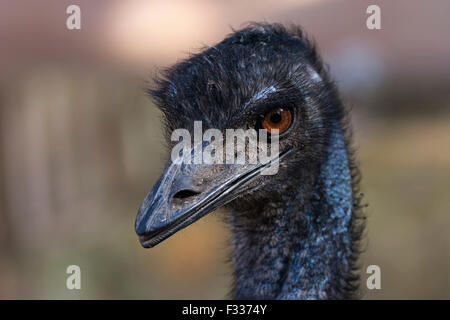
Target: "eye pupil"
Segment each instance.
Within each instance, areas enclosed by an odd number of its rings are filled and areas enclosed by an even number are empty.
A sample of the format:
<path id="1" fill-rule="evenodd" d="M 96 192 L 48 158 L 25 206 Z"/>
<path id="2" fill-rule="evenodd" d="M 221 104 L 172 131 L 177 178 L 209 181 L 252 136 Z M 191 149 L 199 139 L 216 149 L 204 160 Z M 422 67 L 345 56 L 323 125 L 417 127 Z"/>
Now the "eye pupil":
<path id="1" fill-rule="evenodd" d="M 270 121 L 273 123 L 279 123 L 282 119 L 282 117 L 280 113 L 279 112 L 275 112 L 277 113 L 272 114 L 270 118 Z"/>

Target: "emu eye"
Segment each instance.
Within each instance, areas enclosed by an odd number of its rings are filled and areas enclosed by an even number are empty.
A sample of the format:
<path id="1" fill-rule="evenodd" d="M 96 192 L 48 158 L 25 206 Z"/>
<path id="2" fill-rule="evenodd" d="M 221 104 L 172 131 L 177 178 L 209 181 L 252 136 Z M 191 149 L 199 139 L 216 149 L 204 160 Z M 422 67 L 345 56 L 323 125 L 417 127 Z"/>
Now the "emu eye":
<path id="1" fill-rule="evenodd" d="M 265 129 L 267 132 L 272 133 L 273 130 L 278 130 L 278 134 L 281 134 L 287 130 L 291 126 L 292 120 L 292 114 L 290 110 L 286 108 L 277 108 L 262 116 L 260 123 L 261 127 Z"/>

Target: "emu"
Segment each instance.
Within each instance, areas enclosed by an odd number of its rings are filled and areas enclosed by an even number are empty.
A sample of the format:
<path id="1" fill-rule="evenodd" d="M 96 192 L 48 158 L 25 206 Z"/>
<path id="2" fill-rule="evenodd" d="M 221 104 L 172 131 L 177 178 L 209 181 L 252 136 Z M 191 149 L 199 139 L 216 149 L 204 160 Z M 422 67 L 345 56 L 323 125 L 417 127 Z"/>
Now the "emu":
<path id="1" fill-rule="evenodd" d="M 193 121 L 202 121 L 204 128 L 254 128 L 265 129 L 269 134 L 278 130 L 279 146 L 279 172 L 274 175 L 261 175 L 264 164 L 240 165 L 228 165 L 176 164 L 169 160 L 161 176 L 143 202 L 137 215 L 135 228 L 143 247 L 152 247 L 219 207 L 225 207 L 225 220 L 231 230 L 232 262 L 234 269 L 234 280 L 231 296 L 237 299 L 340 299 L 357 298 L 359 281 L 357 261 L 364 224 L 359 187 L 359 173 L 353 152 L 348 113 L 313 43 L 299 27 L 264 23 L 250 25 L 229 35 L 221 42 L 163 71 L 149 92 L 163 113 L 168 144 L 174 146 L 169 134 L 176 128 L 185 128 L 193 132 Z"/>

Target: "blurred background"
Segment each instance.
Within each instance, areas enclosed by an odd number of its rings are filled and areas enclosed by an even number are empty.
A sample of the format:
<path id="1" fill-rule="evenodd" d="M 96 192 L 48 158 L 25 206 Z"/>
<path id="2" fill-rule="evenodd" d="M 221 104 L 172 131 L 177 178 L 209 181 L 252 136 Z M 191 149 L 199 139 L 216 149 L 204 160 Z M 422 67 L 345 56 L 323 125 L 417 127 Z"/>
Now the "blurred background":
<path id="1" fill-rule="evenodd" d="M 231 267 L 225 262 L 230 251 L 226 244 L 228 233 L 217 212 L 198 222 L 151 250 L 141 248 L 134 230 L 134 219 L 141 202 L 159 175 L 166 157 L 161 128 L 161 116 L 144 92 L 145 81 L 160 69 L 184 58 L 203 47 L 219 41 L 234 28 L 241 28 L 250 20 L 301 24 L 316 41 L 347 103 L 353 107 L 353 122 L 363 178 L 362 185 L 369 218 L 364 253 L 361 258 L 363 287 L 367 278 L 365 267 L 372 264 L 381 266 L 382 289 L 365 292 L 368 299 L 450 298 L 450 60 L 449 21 L 450 4 L 449 0 L 345 1 L 319 0 L 219 1 L 132 1 L 0 0 L 0 298 L 53 299 L 128 299 L 201 298 L 218 299 L 226 297 L 231 285 Z M 73 264 L 81 266 L 81 290 L 66 290 L 66 267 Z M 81 7 L 81 30 L 68 30 L 66 9 L 71 3 Z M 368 30 L 366 9 L 372 3 L 381 7 L 381 30 Z"/>

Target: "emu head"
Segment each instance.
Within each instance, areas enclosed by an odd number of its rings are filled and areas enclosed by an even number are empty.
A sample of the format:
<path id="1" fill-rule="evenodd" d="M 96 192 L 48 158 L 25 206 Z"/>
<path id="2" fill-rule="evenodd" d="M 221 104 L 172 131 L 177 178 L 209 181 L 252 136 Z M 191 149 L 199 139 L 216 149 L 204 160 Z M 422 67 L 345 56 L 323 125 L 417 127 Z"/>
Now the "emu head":
<path id="1" fill-rule="evenodd" d="M 265 129 L 270 133 L 272 128 L 278 129 L 279 134 L 270 136 L 279 142 L 278 161 L 279 168 L 277 174 L 263 175 L 262 171 L 275 162 L 261 162 L 250 164 L 226 164 L 176 163 L 169 160 L 163 173 L 142 204 L 136 220 L 136 231 L 143 247 L 151 247 L 221 206 L 229 206 L 233 212 L 263 209 L 266 205 L 275 206 L 295 196 L 295 191 L 300 187 L 304 194 L 311 193 L 319 175 L 321 162 L 332 128 L 342 118 L 342 108 L 334 86 L 330 81 L 313 46 L 298 27 L 287 29 L 280 25 L 259 24 L 250 26 L 230 35 L 218 44 L 170 68 L 156 81 L 157 86 L 149 91 L 164 114 L 168 144 L 173 147 L 176 143 L 170 140 L 172 131 L 183 127 L 194 136 L 194 121 L 201 121 L 203 130 L 215 127 L 226 136 L 225 129 Z M 188 155 L 192 154 L 199 145 L 194 141 Z M 239 152 L 248 152 L 248 147 Z"/>

